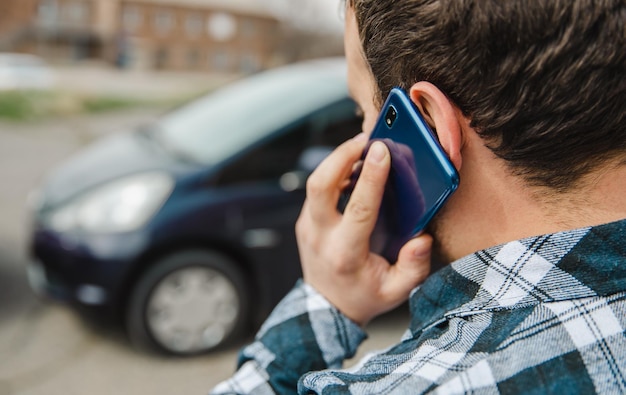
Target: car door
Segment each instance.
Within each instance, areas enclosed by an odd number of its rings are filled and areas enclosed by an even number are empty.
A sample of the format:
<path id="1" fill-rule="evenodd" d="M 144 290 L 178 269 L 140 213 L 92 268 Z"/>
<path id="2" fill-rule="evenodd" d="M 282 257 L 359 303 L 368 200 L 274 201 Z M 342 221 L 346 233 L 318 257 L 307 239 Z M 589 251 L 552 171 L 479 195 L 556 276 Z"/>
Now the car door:
<path id="1" fill-rule="evenodd" d="M 232 198 L 227 223 L 227 228 L 238 233 L 240 244 L 247 253 L 257 280 L 270 296 L 270 305 L 274 304 L 290 289 L 301 274 L 294 229 L 295 224 L 305 198 L 306 169 L 302 167 L 301 159 L 306 151 L 314 147 L 330 150 L 340 143 L 360 132 L 361 119 L 356 115 L 354 102 L 347 98 L 322 109 L 281 131 L 247 152 L 221 171 L 217 183 L 220 188 L 226 188 Z"/>

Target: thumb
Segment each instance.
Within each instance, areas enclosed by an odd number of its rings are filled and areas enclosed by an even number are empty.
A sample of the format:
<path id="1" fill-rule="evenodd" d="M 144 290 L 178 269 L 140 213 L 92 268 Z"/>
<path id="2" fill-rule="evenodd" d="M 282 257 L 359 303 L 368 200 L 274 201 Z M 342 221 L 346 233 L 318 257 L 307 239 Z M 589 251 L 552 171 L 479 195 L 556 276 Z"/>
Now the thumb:
<path id="1" fill-rule="evenodd" d="M 402 248 L 399 253 L 398 260 L 396 264 L 392 266 L 393 274 L 396 284 L 407 293 L 420 284 L 428 277 L 431 267 L 431 251 L 433 239 L 429 234 L 422 234 L 408 241 Z"/>

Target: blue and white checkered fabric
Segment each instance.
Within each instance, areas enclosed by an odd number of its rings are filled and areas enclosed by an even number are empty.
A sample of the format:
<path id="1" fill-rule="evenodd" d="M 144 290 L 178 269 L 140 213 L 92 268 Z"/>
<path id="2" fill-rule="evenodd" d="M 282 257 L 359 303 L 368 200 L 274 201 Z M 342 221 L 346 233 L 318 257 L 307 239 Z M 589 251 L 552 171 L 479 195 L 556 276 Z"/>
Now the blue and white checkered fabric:
<path id="1" fill-rule="evenodd" d="M 412 394 L 431 393 L 450 394 L 473 393 L 582 393 L 622 394 L 626 392 L 626 219 L 611 224 L 519 240 L 472 254 L 435 273 L 410 297 L 411 323 L 407 333 L 400 343 L 378 354 L 371 355 L 351 369 L 340 369 L 343 360 L 352 357 L 365 335 L 361 329 L 342 315 L 311 287 L 300 282 L 275 310 L 258 334 L 255 342 L 242 351 L 239 369 L 235 375 L 215 388 L 214 393 L 274 394 L 303 393 Z"/>

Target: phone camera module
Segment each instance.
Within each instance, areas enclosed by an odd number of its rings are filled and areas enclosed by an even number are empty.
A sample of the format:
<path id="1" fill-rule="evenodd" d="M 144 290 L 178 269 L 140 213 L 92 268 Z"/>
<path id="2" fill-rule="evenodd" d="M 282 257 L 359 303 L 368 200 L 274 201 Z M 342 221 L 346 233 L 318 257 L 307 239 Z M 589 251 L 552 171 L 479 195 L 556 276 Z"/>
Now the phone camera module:
<path id="1" fill-rule="evenodd" d="M 385 115 L 385 122 L 388 127 L 391 127 L 394 123 L 397 117 L 397 112 L 395 108 L 393 106 L 389 106 Z"/>

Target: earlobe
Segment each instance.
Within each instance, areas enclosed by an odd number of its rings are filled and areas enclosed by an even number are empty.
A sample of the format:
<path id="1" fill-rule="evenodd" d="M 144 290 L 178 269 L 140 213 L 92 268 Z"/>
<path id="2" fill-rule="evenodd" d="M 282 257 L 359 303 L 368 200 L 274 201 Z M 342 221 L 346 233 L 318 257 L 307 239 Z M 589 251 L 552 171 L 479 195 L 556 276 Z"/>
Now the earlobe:
<path id="1" fill-rule="evenodd" d="M 418 108 L 426 120 L 437 135 L 440 143 L 457 170 L 461 170 L 462 160 L 463 130 L 461 123 L 467 120 L 458 118 L 462 116 L 460 111 L 453 105 L 444 93 L 431 83 L 424 81 L 420 81 L 411 86 L 409 93 L 411 99 Z"/>

